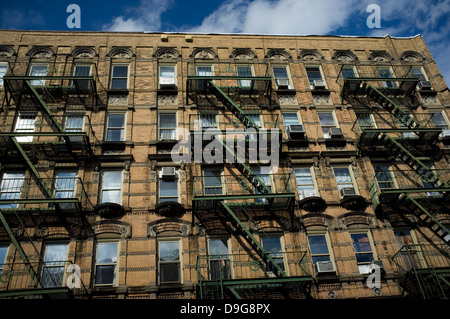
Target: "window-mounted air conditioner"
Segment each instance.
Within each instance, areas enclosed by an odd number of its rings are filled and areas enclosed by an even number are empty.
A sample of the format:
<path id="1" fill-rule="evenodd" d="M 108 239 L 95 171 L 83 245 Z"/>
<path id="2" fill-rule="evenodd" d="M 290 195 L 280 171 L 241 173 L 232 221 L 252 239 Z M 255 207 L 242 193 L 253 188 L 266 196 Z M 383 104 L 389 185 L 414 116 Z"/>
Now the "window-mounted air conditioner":
<path id="1" fill-rule="evenodd" d="M 323 273 L 331 273 L 335 272 L 335 270 L 334 263 L 331 261 L 320 261 L 315 263 L 315 268 L 316 274 Z"/>
<path id="2" fill-rule="evenodd" d="M 356 194 L 356 192 L 354 188 L 346 187 L 345 187 L 340 190 L 340 194 L 341 198 L 343 198 L 347 196 L 355 196 Z"/>
<path id="3" fill-rule="evenodd" d="M 314 80 L 313 83 L 313 88 L 316 89 L 325 89 L 326 87 L 325 81 L 321 80 Z"/>
<path id="4" fill-rule="evenodd" d="M 431 82 L 429 81 L 419 81 L 418 85 L 417 83 L 417 87 L 420 91 L 427 90 L 431 90 L 432 88 Z"/>
<path id="5" fill-rule="evenodd" d="M 315 190 L 310 190 L 312 191 L 303 191 L 299 192 L 299 199 L 301 200 L 305 198 L 312 197 L 318 196 L 317 195 L 317 194 Z"/>
<path id="6" fill-rule="evenodd" d="M 288 89 L 289 85 L 289 80 L 287 79 L 278 79 L 276 80 L 278 88 L 279 89 Z"/>
<path id="7" fill-rule="evenodd" d="M 172 179 L 176 178 L 176 168 L 174 167 L 162 167 L 161 171 L 160 172 L 160 178 L 165 179 Z"/>
<path id="8" fill-rule="evenodd" d="M 290 139 L 301 139 L 305 138 L 305 130 L 304 126 L 299 124 L 300 125 L 288 125 L 287 129 L 287 133 Z"/>
<path id="9" fill-rule="evenodd" d="M 161 133 L 160 140 L 175 140 L 175 134 L 173 133 Z"/>
<path id="10" fill-rule="evenodd" d="M 328 138 L 343 138 L 342 130 L 339 128 L 330 128 L 328 132 Z"/>
<path id="11" fill-rule="evenodd" d="M 160 77 L 159 79 L 159 83 L 161 88 L 171 88 L 175 86 L 175 78 L 173 77 Z"/>
<path id="12" fill-rule="evenodd" d="M 443 130 L 442 131 L 441 136 L 445 138 L 450 138 L 450 130 L 446 129 L 445 129 Z"/>

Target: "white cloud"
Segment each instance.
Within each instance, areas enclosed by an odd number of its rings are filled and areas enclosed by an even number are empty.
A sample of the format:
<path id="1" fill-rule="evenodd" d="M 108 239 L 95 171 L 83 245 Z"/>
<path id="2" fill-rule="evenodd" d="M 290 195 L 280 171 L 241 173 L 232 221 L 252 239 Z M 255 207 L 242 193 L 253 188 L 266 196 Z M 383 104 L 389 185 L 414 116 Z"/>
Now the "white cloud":
<path id="1" fill-rule="evenodd" d="M 133 31 L 137 32 L 148 31 L 160 31 L 162 24 L 161 15 L 171 7 L 174 2 L 173 0 L 141 0 L 138 6 L 134 7 L 129 7 L 124 10 L 126 14 L 113 18 L 111 22 L 103 26 L 103 31 Z"/>
<path id="2" fill-rule="evenodd" d="M 263 0 L 230 0 L 221 5 L 218 9 L 205 18 L 200 26 L 191 29 L 190 31 L 203 32 L 246 33 L 281 34 L 326 34 L 343 25 L 349 17 L 355 10 L 353 5 L 358 2 L 354 0 L 339 1 L 331 0 L 318 0 L 314 1 L 306 0 L 279 0 L 275 1 Z"/>

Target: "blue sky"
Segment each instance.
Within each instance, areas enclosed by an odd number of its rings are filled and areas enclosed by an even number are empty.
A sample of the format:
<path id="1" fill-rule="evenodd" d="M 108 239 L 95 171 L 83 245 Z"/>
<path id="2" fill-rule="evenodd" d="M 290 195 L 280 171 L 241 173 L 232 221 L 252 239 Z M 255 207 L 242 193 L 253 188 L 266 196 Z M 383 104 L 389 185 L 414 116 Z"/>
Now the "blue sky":
<path id="1" fill-rule="evenodd" d="M 171 0 L 111 0 L 107 1 L 93 0 L 34 0 L 12 1 L 1 0 L 0 13 L 0 29 L 103 31 L 155 31 L 178 32 L 278 34 L 320 35 L 383 36 L 387 34 L 399 37 L 407 37 L 419 34 L 423 36 L 447 83 L 450 84 L 450 64 L 447 60 L 450 56 L 450 0 L 320 0 L 223 0 L 219 1 L 205 0 L 193 1 Z M 66 11 L 68 4 L 78 4 L 81 10 L 81 29 L 69 29 L 66 23 L 67 17 L 71 14 Z M 366 21 L 370 14 L 366 9 L 369 4 L 378 4 L 381 10 L 381 29 L 372 29 L 367 27 Z"/>

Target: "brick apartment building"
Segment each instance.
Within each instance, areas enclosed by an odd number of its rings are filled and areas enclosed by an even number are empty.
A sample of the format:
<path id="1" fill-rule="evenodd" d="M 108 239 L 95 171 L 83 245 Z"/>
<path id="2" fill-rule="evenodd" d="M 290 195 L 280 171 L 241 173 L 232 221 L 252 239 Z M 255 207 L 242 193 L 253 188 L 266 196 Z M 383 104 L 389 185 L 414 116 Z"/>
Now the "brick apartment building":
<path id="1" fill-rule="evenodd" d="M 207 34 L 10 31 L 0 31 L 1 112 L 0 117 L 0 298 L 40 297 L 153 299 L 176 298 L 299 298 L 327 299 L 380 298 L 449 298 L 450 282 L 449 233 L 450 150 L 450 92 L 421 35 L 410 38 Z M 255 149 L 268 156 L 252 159 Z M 237 139 L 224 133 L 235 129 Z M 182 160 L 174 160 L 174 149 Z"/>

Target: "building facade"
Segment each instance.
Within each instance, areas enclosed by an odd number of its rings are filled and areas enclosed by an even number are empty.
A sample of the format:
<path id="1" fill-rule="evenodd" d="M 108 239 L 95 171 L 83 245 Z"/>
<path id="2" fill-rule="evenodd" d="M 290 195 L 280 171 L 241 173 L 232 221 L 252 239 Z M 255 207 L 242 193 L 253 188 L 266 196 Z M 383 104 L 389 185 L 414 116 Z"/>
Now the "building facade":
<path id="1" fill-rule="evenodd" d="M 16 31 L 0 31 L 0 64 L 2 109 L 0 115 L 1 160 L 0 213 L 0 296 L 4 298 L 42 297 L 148 299 L 180 298 L 294 298 L 333 299 L 372 298 L 449 298 L 450 169 L 449 164 L 450 126 L 450 93 L 422 37 L 392 38 L 196 34 Z"/>

